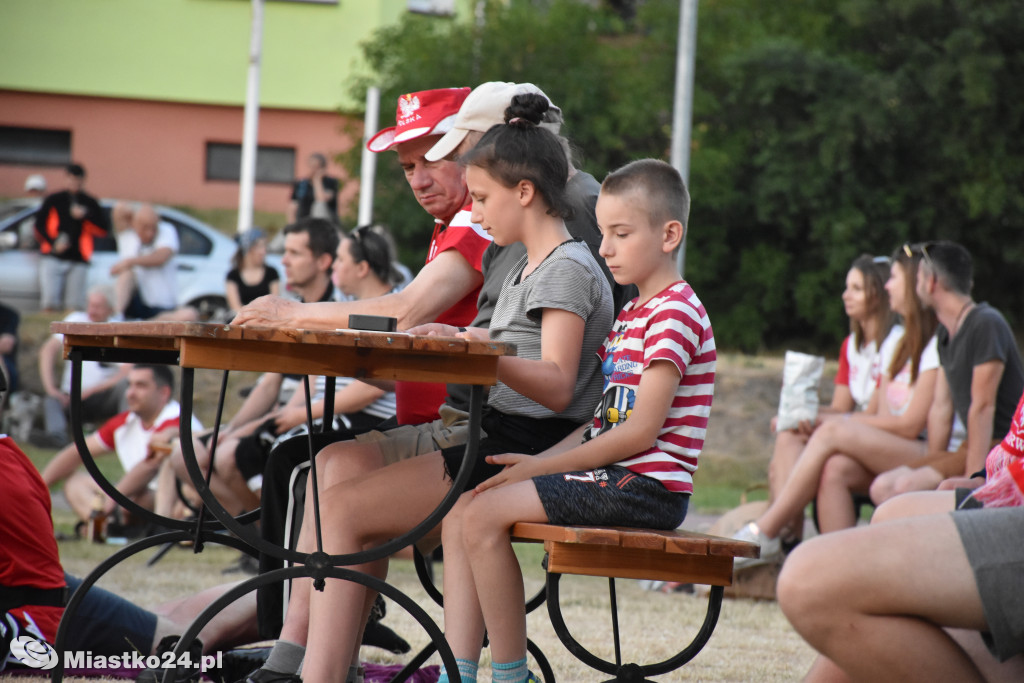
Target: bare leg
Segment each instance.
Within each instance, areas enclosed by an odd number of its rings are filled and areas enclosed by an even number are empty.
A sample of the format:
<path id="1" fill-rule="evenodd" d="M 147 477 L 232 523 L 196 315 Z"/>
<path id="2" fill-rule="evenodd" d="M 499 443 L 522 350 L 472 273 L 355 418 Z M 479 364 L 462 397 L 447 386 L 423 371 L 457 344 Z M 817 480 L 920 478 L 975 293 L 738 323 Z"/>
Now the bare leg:
<path id="1" fill-rule="evenodd" d="M 526 624 L 524 587 L 521 569 L 513 550 L 509 535 L 512 525 L 517 522 L 548 522 L 532 479 L 510 485 L 488 490 L 477 496 L 468 506 L 464 518 L 464 544 L 468 554 L 479 602 L 490 639 L 492 661 L 506 663 L 518 661 L 526 656 Z"/>
<path id="2" fill-rule="evenodd" d="M 867 425 L 848 420 L 829 420 L 817 428 L 808 443 L 791 474 L 790 478 L 776 500 L 757 521 L 758 528 L 768 537 L 777 539 L 782 528 L 797 512 L 801 511 L 816 495 L 821 474 L 828 459 L 840 452 L 855 460 L 866 469 L 873 472 L 884 471 L 896 465 L 912 461 L 921 455 L 919 443 L 915 440 L 909 440 Z"/>
<path id="3" fill-rule="evenodd" d="M 875 476 L 856 461 L 844 455 L 835 455 L 827 461 L 820 480 L 816 501 L 819 529 L 822 534 L 856 526 L 858 520 L 853 501 L 853 493 L 866 493 Z"/>
<path id="4" fill-rule="evenodd" d="M 484 634 L 484 623 L 464 536 L 465 513 L 474 497 L 474 493 L 465 493 L 445 518 L 442 527 L 442 540 L 444 551 L 444 592 L 445 636 L 456 658 L 479 662 Z"/>
<path id="5" fill-rule="evenodd" d="M 436 452 L 402 461 L 324 491 L 320 499 L 323 518 L 330 521 L 324 527 L 324 550 L 330 554 L 349 553 L 375 546 L 408 530 L 421 521 L 437 506 L 449 489 L 450 481 L 445 477 L 442 455 Z M 312 597 L 309 609 L 310 622 L 306 656 L 303 666 L 303 676 L 312 681 L 343 681 L 360 641 L 365 620 L 364 607 L 368 601 L 366 588 L 352 582 L 328 580 L 323 593 Z M 354 570 L 381 575 L 381 563 L 352 565 Z M 383 502 L 393 499 L 398 491 L 401 495 L 401 505 L 388 505 Z"/>
<path id="6" fill-rule="evenodd" d="M 952 511 L 955 506 L 955 491 L 918 491 L 903 494 L 890 499 L 877 508 L 870 523 L 874 524 L 907 517 L 926 515 Z"/>
<path id="7" fill-rule="evenodd" d="M 237 491 L 215 470 L 210 479 L 209 488 L 213 495 L 230 514 L 235 515 L 253 507 L 252 500 L 240 498 Z M 170 465 L 177 477 L 188 483 L 192 480 L 185 465 L 184 456 L 179 442 L 174 448 L 169 458 Z M 209 450 L 198 438 L 194 438 L 192 443 L 199 468 L 205 475 L 208 466 L 210 455 Z M 222 451 L 230 444 L 237 444 L 236 440 L 226 439 L 217 446 L 216 459 L 220 461 Z M 245 491 L 249 497 L 254 497 L 247 487 Z"/>
<path id="8" fill-rule="evenodd" d="M 986 625 L 974 577 L 952 518 L 948 515 L 929 515 L 823 535 L 801 545 L 790 556 L 779 579 L 777 596 L 783 612 L 806 641 L 850 676 L 851 680 L 937 680 L 980 681 L 980 673 L 965 652 L 947 635 L 942 626 L 984 630 Z"/>
<path id="9" fill-rule="evenodd" d="M 777 432 L 771 459 L 769 463 L 769 475 L 770 501 L 774 501 L 781 492 L 807 443 L 808 437 L 794 430 L 785 430 Z M 781 531 L 782 535 L 788 538 L 802 539 L 803 529 L 803 511 L 801 510 L 785 523 Z"/>
<path id="10" fill-rule="evenodd" d="M 202 630 L 199 635 L 204 647 L 204 652 L 215 651 L 253 642 L 258 639 L 258 633 L 256 615 L 256 594 L 252 591 L 241 597 L 219 612 Z M 212 587 L 195 594 L 157 606 L 152 611 L 162 618 L 158 625 L 154 641 L 154 648 L 165 635 L 179 634 L 205 609 L 215 600 L 238 584 L 232 583 Z"/>
<path id="11" fill-rule="evenodd" d="M 92 478 L 86 471 L 78 471 L 67 479 L 63 491 L 66 499 L 79 520 L 86 521 L 90 518 L 94 501 L 97 495 L 102 495 L 106 500 L 106 496 Z"/>
<path id="12" fill-rule="evenodd" d="M 910 465 L 896 468 L 878 475 L 872 485 L 870 491 L 870 495 L 874 504 L 879 505 L 895 496 L 914 491 L 922 491 L 933 490 L 943 481 L 943 475 L 933 468 L 928 466 L 914 468 Z"/>
<path id="13" fill-rule="evenodd" d="M 116 312 L 123 315 L 124 311 L 128 306 L 135 288 L 135 280 L 133 271 L 129 269 L 118 275 L 114 285 L 115 290 Z"/>

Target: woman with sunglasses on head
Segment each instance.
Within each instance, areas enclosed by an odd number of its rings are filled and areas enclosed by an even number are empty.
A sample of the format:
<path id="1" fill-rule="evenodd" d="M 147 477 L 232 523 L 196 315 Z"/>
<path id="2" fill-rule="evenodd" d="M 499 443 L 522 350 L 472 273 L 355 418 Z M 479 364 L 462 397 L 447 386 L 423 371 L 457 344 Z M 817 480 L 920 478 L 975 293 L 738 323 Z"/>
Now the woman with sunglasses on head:
<path id="1" fill-rule="evenodd" d="M 778 496 L 815 429 L 823 421 L 855 411 L 862 411 L 868 408 L 882 372 L 881 349 L 887 339 L 899 340 L 903 333 L 903 327 L 893 324 L 893 317 L 885 284 L 889 274 L 889 258 L 863 254 L 853 262 L 847 274 L 842 299 L 843 305 L 850 322 L 850 333 L 843 341 L 840 349 L 839 366 L 831 403 L 819 409 L 819 420 L 814 423 L 802 422 L 796 429 L 776 430 L 776 418 L 772 420 L 771 428 L 776 436 L 769 468 L 771 501 Z M 799 542 L 803 529 L 803 512 L 801 508 L 785 526 L 781 535 L 788 544 Z"/>
<path id="2" fill-rule="evenodd" d="M 844 413 L 832 419 L 826 419 L 813 433 L 779 494 L 762 515 L 735 534 L 734 538 L 761 543 L 761 557 L 756 560 L 738 560 L 736 566 L 750 566 L 773 560 L 781 555 L 780 535 L 786 524 L 816 497 L 821 532 L 853 527 L 857 523 L 852 498 L 854 492 L 866 493 L 875 475 L 920 458 L 926 453 L 926 443 L 920 438 L 925 428 L 939 366 L 935 335 L 937 321 L 933 312 L 925 307 L 916 293 L 917 270 L 922 258 L 920 251 L 906 247 L 897 251 L 893 258 L 886 287 L 892 309 L 903 318 L 904 332 L 898 339 L 887 338 L 881 349 L 884 365 L 880 383 L 865 411 L 858 413 Z"/>

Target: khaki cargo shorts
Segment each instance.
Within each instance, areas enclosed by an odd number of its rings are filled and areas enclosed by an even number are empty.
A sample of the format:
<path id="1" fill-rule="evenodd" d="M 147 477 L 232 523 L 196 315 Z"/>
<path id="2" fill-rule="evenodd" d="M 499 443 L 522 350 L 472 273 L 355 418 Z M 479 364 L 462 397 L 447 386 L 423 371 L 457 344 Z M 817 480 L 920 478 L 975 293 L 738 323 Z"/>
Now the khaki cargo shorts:
<path id="1" fill-rule="evenodd" d="M 358 435 L 354 438 L 361 443 L 376 443 L 382 451 L 386 465 L 416 456 L 440 450 L 444 448 L 466 444 L 468 434 L 468 413 L 444 404 L 439 409 L 439 419 L 432 422 L 415 425 L 402 425 L 384 432 L 373 430 Z M 481 431 L 481 438 L 487 436 Z"/>

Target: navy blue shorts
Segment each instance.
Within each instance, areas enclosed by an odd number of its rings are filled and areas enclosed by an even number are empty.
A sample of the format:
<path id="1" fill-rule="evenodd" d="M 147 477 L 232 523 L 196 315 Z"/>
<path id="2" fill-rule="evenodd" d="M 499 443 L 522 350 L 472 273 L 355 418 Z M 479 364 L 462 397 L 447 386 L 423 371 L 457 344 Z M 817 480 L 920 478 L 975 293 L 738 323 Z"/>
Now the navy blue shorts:
<path id="1" fill-rule="evenodd" d="M 124 318 L 130 320 L 149 320 L 163 313 L 174 309 L 163 308 L 151 306 L 143 301 L 138 290 L 135 290 L 124 312 Z"/>
<path id="2" fill-rule="evenodd" d="M 604 468 L 534 477 L 533 481 L 550 524 L 565 525 L 621 526 L 670 530 L 676 528 L 685 520 L 690 494 L 671 492 L 658 480 L 637 474 L 622 466 L 613 465 Z"/>

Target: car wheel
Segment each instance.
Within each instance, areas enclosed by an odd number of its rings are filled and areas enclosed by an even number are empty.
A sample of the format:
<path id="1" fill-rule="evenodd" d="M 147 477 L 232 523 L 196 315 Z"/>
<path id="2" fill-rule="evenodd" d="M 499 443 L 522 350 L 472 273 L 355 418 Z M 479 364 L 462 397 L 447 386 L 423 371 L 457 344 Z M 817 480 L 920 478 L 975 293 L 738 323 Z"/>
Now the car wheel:
<path id="1" fill-rule="evenodd" d="M 226 298 L 217 296 L 205 296 L 190 302 L 189 305 L 197 310 L 199 314 L 199 320 L 205 322 L 226 322 L 229 314 Z"/>

